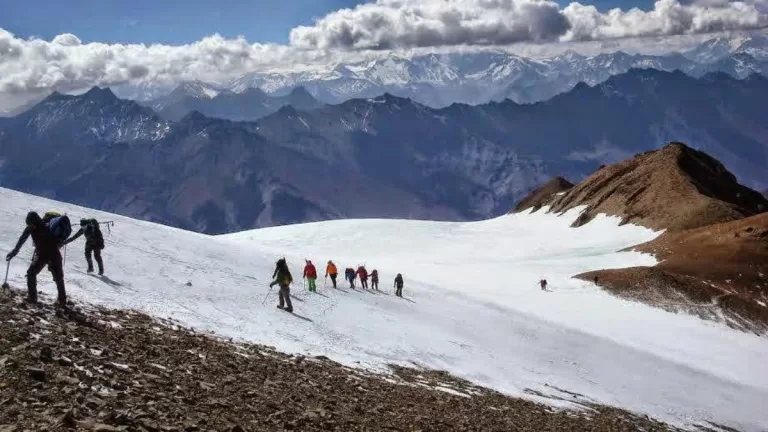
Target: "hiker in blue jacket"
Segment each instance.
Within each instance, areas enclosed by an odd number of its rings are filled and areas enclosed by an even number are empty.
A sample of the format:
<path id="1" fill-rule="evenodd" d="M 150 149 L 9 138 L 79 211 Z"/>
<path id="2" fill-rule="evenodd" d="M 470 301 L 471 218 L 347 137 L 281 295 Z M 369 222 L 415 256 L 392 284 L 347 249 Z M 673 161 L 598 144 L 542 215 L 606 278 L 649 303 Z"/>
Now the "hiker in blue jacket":
<path id="1" fill-rule="evenodd" d="M 27 301 L 37 303 L 37 276 L 43 269 L 47 265 L 52 275 L 56 285 L 58 293 L 57 306 L 66 306 L 66 294 L 63 271 L 62 258 L 59 248 L 62 243 L 54 236 L 37 212 L 31 211 L 26 217 L 26 227 L 13 250 L 6 255 L 6 261 L 12 260 L 18 253 L 26 241 L 31 235 L 35 249 L 35 253 L 26 274 L 28 292 Z"/>

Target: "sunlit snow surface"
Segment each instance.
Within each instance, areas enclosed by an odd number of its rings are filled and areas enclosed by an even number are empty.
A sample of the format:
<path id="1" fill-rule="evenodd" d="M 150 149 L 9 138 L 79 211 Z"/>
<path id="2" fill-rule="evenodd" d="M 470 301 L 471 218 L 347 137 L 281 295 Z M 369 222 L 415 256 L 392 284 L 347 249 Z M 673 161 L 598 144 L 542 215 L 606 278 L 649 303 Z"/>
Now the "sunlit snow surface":
<path id="1" fill-rule="evenodd" d="M 659 234 L 636 226 L 619 226 L 616 218 L 601 217 L 578 229 L 569 228 L 578 210 L 559 217 L 541 212 L 508 216 L 477 223 L 451 223 L 384 220 L 348 220 L 289 226 L 211 237 L 85 209 L 0 189 L 0 249 L 9 251 L 20 235 L 26 211 L 55 209 L 68 212 L 74 222 L 85 216 L 118 222 L 110 235 L 105 229 L 107 248 L 104 252 L 108 279 L 86 275 L 82 239 L 69 246 L 65 271 L 71 298 L 121 308 L 133 308 L 161 317 L 171 317 L 197 329 L 272 345 L 283 351 L 325 355 L 342 363 L 382 370 L 388 362 L 440 369 L 513 395 L 522 395 L 526 388 L 552 394 L 555 387 L 584 395 L 590 399 L 644 413 L 678 424 L 702 424 L 706 419 L 746 430 L 768 429 L 768 340 L 681 314 L 674 314 L 612 297 L 591 284 L 569 277 L 593 269 L 655 264 L 652 256 L 615 251 L 653 238 Z M 333 258 L 340 270 L 360 264 L 380 270 L 382 294 L 354 291 L 341 281 L 343 291 L 325 288 L 321 278 L 317 295 L 302 290 L 301 275 L 304 257 L 314 260 L 322 277 L 325 261 Z M 296 317 L 276 309 L 276 290 L 272 290 L 263 306 L 275 259 L 285 255 L 297 282 L 293 289 Z M 9 280 L 14 287 L 24 287 L 24 272 L 32 252 L 31 241 L 13 263 Z M 405 300 L 392 296 L 392 280 L 398 271 L 405 277 Z M 41 274 L 40 289 L 52 299 L 56 290 L 47 272 Z M 537 282 L 546 277 L 552 292 L 541 292 Z"/>

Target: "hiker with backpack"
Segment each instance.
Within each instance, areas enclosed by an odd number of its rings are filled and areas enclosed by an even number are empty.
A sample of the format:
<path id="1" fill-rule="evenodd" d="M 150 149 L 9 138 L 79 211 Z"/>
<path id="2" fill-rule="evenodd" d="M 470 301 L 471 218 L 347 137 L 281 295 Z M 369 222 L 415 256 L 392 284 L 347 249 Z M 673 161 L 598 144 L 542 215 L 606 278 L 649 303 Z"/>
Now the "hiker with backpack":
<path id="1" fill-rule="evenodd" d="M 310 260 L 306 260 L 306 264 L 304 270 L 303 276 L 308 282 L 308 290 L 311 292 L 316 292 L 316 285 L 317 273 L 316 268 Z"/>
<path id="2" fill-rule="evenodd" d="M 346 268 L 345 273 L 345 279 L 349 282 L 351 290 L 355 288 L 355 282 L 354 282 L 356 277 L 354 269 L 350 268 Z"/>
<path id="3" fill-rule="evenodd" d="M 272 277 L 275 280 L 269 284 L 270 289 L 275 285 L 279 285 L 279 303 L 278 308 L 290 313 L 293 311 L 290 295 L 290 289 L 289 285 L 293 282 L 292 276 L 288 268 L 285 258 L 282 258 L 277 261 L 275 270 Z"/>
<path id="4" fill-rule="evenodd" d="M 368 275 L 367 271 L 364 266 L 360 265 L 357 270 L 357 274 L 361 282 L 361 285 L 363 289 L 367 289 L 368 287 Z"/>
<path id="5" fill-rule="evenodd" d="M 379 290 L 378 286 L 379 284 L 379 277 L 377 269 L 374 269 L 371 274 L 371 283 L 372 289 Z"/>
<path id="6" fill-rule="evenodd" d="M 403 278 L 401 274 L 399 273 L 398 273 L 394 280 L 394 286 L 396 289 L 396 296 L 401 297 L 402 297 L 402 291 L 404 284 Z"/>
<path id="7" fill-rule="evenodd" d="M 330 260 L 329 260 L 326 268 L 326 272 L 325 276 L 327 279 L 329 275 L 330 276 L 333 286 L 333 288 L 337 288 L 337 282 L 336 284 L 337 274 L 337 268 L 334 263 Z"/>
<path id="8" fill-rule="evenodd" d="M 80 229 L 70 238 L 64 244 L 68 244 L 85 234 L 85 255 L 88 266 L 87 272 L 91 273 L 94 271 L 92 259 L 92 254 L 95 259 L 99 269 L 98 274 L 103 276 L 104 272 L 103 262 L 101 252 L 104 248 L 104 239 L 100 229 L 97 219 L 80 219 Z"/>
<path id="9" fill-rule="evenodd" d="M 46 214 L 47 224 L 37 212 L 30 211 L 25 218 L 26 227 L 13 250 L 7 254 L 6 261 L 11 261 L 18 253 L 26 241 L 31 235 L 35 249 L 32 260 L 26 274 L 28 294 L 27 301 L 31 303 L 37 303 L 37 275 L 47 266 L 53 277 L 58 291 L 57 306 L 66 307 L 66 293 L 64 280 L 62 256 L 59 250 L 71 232 L 71 226 L 67 215 Z"/>

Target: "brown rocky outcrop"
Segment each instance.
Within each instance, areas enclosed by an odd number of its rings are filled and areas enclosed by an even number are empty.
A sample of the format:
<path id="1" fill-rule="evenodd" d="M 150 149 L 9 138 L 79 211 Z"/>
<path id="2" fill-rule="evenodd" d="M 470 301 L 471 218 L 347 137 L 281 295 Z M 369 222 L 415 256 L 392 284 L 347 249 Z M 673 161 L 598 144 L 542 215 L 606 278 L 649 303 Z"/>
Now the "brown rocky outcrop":
<path id="1" fill-rule="evenodd" d="M 550 202 L 552 212 L 562 212 L 578 206 L 586 206 L 586 210 L 573 225 L 578 226 L 587 223 L 600 213 L 622 217 L 622 223 L 632 223 L 658 230 L 679 231 L 735 220 L 761 213 L 768 210 L 768 200 L 759 193 L 739 184 L 736 178 L 720 162 L 703 152 L 693 149 L 682 143 L 671 143 L 664 148 L 639 154 L 632 158 L 600 169 L 564 194 L 553 198 Z"/>
<path id="2" fill-rule="evenodd" d="M 567 191 L 574 187 L 575 185 L 562 177 L 554 177 L 543 185 L 535 189 L 518 203 L 511 213 L 517 213 L 532 208 L 532 211 L 537 211 L 544 205 L 550 202 L 559 194 Z"/>
<path id="3" fill-rule="evenodd" d="M 685 311 L 707 319 L 719 321 L 735 328 L 762 333 L 768 331 L 768 212 L 751 217 L 680 232 L 668 232 L 652 241 L 633 247 L 633 250 L 654 254 L 660 262 L 657 266 L 594 271 L 578 275 L 579 278 L 592 281 L 597 277 L 597 284 L 620 296 L 642 301 L 668 310 Z"/>

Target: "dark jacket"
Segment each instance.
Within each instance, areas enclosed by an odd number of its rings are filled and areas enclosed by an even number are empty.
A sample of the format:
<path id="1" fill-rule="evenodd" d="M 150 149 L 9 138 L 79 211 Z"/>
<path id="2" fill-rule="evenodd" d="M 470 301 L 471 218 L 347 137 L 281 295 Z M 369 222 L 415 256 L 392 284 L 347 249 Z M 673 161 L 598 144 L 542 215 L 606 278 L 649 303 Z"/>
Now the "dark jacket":
<path id="1" fill-rule="evenodd" d="M 274 282 L 282 286 L 287 286 L 293 282 L 292 276 L 289 270 L 285 261 L 281 260 L 277 263 L 273 276 Z"/>
<path id="2" fill-rule="evenodd" d="M 398 288 L 402 288 L 404 284 L 404 282 L 402 276 L 398 274 L 395 279 L 394 282 L 396 287 Z"/>
<path id="3" fill-rule="evenodd" d="M 57 240 L 50 232 L 38 214 L 34 212 L 30 212 L 26 217 L 27 226 L 20 237 L 14 250 L 12 255 L 16 255 L 26 241 L 31 236 L 36 250 L 39 255 L 46 256 L 54 254 L 58 251 L 59 244 Z"/>
<path id="4" fill-rule="evenodd" d="M 80 236 L 85 235 L 86 241 L 86 245 L 93 248 L 104 249 L 104 241 L 103 236 L 99 228 L 98 223 L 95 219 L 87 220 L 81 220 L 81 228 L 71 237 L 64 244 L 68 244 L 79 238 Z"/>

